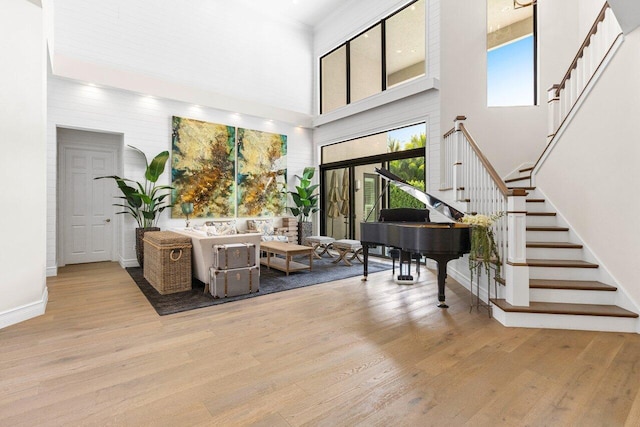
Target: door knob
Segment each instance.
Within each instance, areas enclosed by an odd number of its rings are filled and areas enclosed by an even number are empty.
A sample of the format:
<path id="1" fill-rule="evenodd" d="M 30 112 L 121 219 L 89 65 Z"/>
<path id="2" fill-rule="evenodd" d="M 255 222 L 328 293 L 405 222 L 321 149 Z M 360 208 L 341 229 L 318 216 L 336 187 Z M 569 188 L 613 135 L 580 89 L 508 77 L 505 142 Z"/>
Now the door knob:
<path id="1" fill-rule="evenodd" d="M 110 218 L 108 218 L 104 221 L 108 223 L 111 221 Z"/>

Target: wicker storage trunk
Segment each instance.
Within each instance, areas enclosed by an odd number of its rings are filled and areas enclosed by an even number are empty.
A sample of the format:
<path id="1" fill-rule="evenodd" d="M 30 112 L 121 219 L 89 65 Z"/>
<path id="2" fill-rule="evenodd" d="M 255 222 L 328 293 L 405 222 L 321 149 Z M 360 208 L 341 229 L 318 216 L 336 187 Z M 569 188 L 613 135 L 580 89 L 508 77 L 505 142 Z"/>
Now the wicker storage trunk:
<path id="1" fill-rule="evenodd" d="M 144 277 L 161 295 L 190 290 L 192 286 L 191 267 L 191 241 L 189 237 L 168 231 L 157 231 L 144 233 Z"/>

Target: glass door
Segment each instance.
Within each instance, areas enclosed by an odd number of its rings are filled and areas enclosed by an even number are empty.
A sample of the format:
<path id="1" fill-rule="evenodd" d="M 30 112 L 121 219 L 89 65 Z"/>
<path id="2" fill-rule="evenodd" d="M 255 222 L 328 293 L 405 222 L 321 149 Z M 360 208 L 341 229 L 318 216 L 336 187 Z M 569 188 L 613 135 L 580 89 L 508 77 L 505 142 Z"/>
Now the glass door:
<path id="1" fill-rule="evenodd" d="M 381 193 L 382 189 L 382 179 L 375 171 L 376 167 L 381 167 L 382 163 L 374 163 L 354 167 L 354 222 L 356 225 L 354 232 L 354 240 L 361 240 L 360 225 L 361 222 L 374 222 L 378 220 L 380 210 L 383 206 L 384 201 Z M 370 248 L 369 253 L 373 255 L 382 255 L 382 248 L 379 246 L 375 248 Z"/>
<path id="2" fill-rule="evenodd" d="M 349 168 L 338 168 L 324 171 L 324 195 L 325 205 L 324 225 L 325 235 L 336 239 L 342 239 L 349 238 L 350 218 L 350 191 Z"/>

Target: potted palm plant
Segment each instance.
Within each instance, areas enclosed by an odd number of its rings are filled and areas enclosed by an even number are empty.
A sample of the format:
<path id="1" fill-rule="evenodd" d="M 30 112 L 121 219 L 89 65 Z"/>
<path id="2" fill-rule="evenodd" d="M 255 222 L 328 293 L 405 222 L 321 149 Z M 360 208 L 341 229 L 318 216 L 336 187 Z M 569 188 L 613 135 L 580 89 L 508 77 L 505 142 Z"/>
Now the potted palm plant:
<path id="1" fill-rule="evenodd" d="M 295 175 L 300 184 L 296 186 L 296 191 L 291 191 L 288 193 L 292 196 L 295 206 L 289 208 L 292 214 L 298 218 L 298 243 L 303 244 L 306 238 L 312 234 L 312 223 L 309 221 L 310 215 L 318 211 L 318 194 L 314 193 L 319 185 L 317 184 L 310 184 L 315 172 L 315 167 L 305 167 L 302 176 Z"/>
<path id="2" fill-rule="evenodd" d="M 143 183 L 114 175 L 97 177 L 94 179 L 102 179 L 109 178 L 114 179 L 122 194 L 118 198 L 123 199 L 122 203 L 113 204 L 124 209 L 117 214 L 130 214 L 136 221 L 138 226 L 136 230 L 136 256 L 141 268 L 144 260 L 143 245 L 143 236 L 146 231 L 158 231 L 157 222 L 162 211 L 172 206 L 169 202 L 170 191 L 173 187 L 166 185 L 155 185 L 164 171 L 169 155 L 169 151 L 164 151 L 155 156 L 150 163 L 144 152 L 137 148 L 129 145 L 127 146 L 141 154 L 145 161 L 146 168 Z"/>

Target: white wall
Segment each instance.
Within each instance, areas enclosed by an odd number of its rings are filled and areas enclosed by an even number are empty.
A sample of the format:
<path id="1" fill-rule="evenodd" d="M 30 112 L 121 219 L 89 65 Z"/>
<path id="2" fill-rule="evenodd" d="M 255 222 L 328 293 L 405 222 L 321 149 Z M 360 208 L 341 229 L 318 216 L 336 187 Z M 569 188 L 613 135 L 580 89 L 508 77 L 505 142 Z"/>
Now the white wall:
<path id="1" fill-rule="evenodd" d="M 181 102 L 150 97 L 125 91 L 93 86 L 54 77 L 49 78 L 48 104 L 49 113 L 47 127 L 47 179 L 49 184 L 47 191 L 47 266 L 49 274 L 55 274 L 57 261 L 56 246 L 56 186 L 56 162 L 57 156 L 56 127 L 63 127 L 123 134 L 123 145 L 133 145 L 144 151 L 150 159 L 162 150 L 171 150 L 171 115 L 288 135 L 288 184 L 292 187 L 295 181 L 292 175 L 301 173 L 305 166 L 312 164 L 311 131 L 275 121 L 186 104 Z M 131 218 L 118 215 L 118 220 L 123 222 L 121 243 L 118 249 L 120 261 L 123 265 L 135 265 L 134 234 L 135 223 Z M 124 177 L 141 180 L 144 167 L 136 153 L 129 149 L 124 149 L 123 162 L 120 166 Z M 184 220 L 171 220 L 165 210 L 159 222 L 160 228 L 184 226 Z M 170 174 L 166 171 L 161 180 L 166 184 L 170 184 Z"/>
<path id="2" fill-rule="evenodd" d="M 569 221 L 576 232 L 610 272 L 636 304 L 640 303 L 640 285 L 637 267 L 640 250 L 640 222 L 635 218 L 640 209 L 640 198 L 635 196 L 636 187 L 640 180 L 640 146 L 637 142 L 640 137 L 640 132 L 635 121 L 640 115 L 640 55 L 640 30 L 627 35 L 621 47 L 594 87 L 536 175 L 536 184 Z"/>
<path id="3" fill-rule="evenodd" d="M 442 3 L 442 79 L 441 83 L 442 109 L 442 128 L 444 132 L 452 128 L 454 117 L 464 115 L 468 118 L 466 125 L 487 157 L 491 161 L 498 173 L 504 176 L 523 163 L 535 162 L 546 145 L 547 125 L 547 90 L 551 85 L 560 81 L 577 50 L 584 35 L 579 35 L 578 0 L 566 0 L 560 1 L 538 0 L 538 55 L 539 63 L 538 106 L 502 107 L 487 107 L 486 87 L 486 2 L 473 0 L 449 0 Z"/>
<path id="4" fill-rule="evenodd" d="M 45 137 L 46 107 L 46 60 L 42 9 L 27 0 L 3 0 L 0 16 L 0 52 L 2 56 L 2 65 L 0 69 L 0 116 L 1 138 L 4 153 L 0 160 L 0 168 L 3 184 L 3 208 L 0 212 L 0 328 L 43 313 L 47 299 L 45 276 L 46 192 L 45 159 L 46 148 Z"/>
<path id="5" fill-rule="evenodd" d="M 160 96 L 165 82 L 181 85 L 220 96 L 210 96 L 207 105 L 218 108 L 226 95 L 245 102 L 245 106 L 260 104 L 307 114 L 311 114 L 312 84 L 312 37 L 310 28 L 294 23 L 274 20 L 272 16 L 266 18 L 257 10 L 248 9 L 238 2 L 201 0 L 111 0 L 106 2 L 97 0 L 56 0 L 55 18 L 56 52 L 55 68 L 65 76 L 95 82 L 112 77 L 116 71 L 131 73 L 155 82 L 155 88 Z M 123 76 L 118 83 L 124 88 L 131 76 Z M 59 68 L 57 62 L 68 63 L 73 67 Z M 148 89 L 144 93 L 154 93 Z"/>

